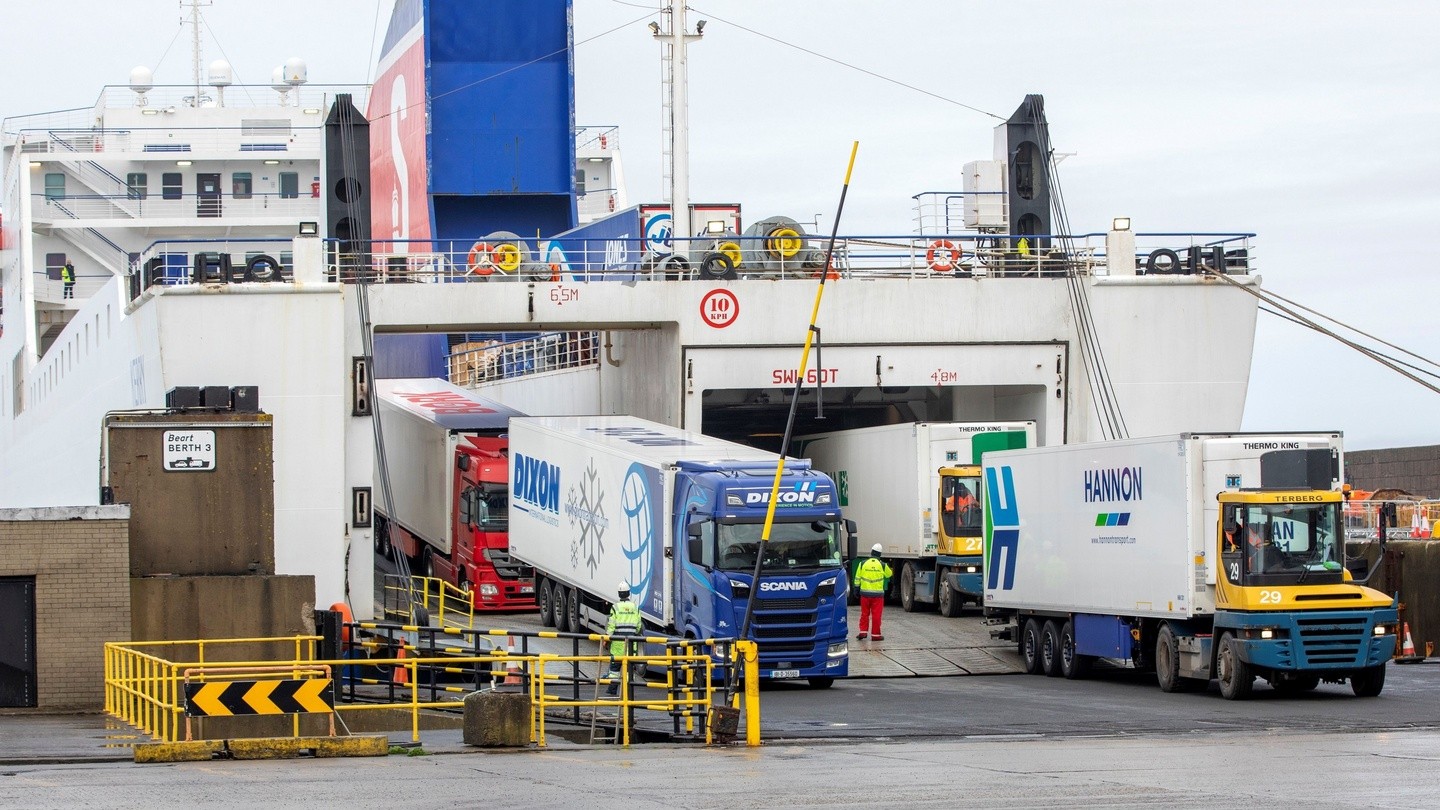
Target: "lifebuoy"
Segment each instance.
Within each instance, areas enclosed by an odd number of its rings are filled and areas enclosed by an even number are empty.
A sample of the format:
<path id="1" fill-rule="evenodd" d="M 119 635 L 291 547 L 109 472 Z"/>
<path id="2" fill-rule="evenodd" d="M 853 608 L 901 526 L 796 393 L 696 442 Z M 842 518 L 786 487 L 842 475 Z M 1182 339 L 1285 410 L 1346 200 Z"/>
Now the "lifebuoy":
<path id="1" fill-rule="evenodd" d="M 952 242 L 948 240 L 937 240 L 930 243 L 926 256 L 927 265 L 932 271 L 944 273 L 949 272 L 959 263 L 963 252 Z"/>
<path id="2" fill-rule="evenodd" d="M 493 273 L 493 249 L 487 242 L 476 242 L 470 250 L 467 259 L 467 266 L 471 274 L 480 275 L 489 275 Z"/>

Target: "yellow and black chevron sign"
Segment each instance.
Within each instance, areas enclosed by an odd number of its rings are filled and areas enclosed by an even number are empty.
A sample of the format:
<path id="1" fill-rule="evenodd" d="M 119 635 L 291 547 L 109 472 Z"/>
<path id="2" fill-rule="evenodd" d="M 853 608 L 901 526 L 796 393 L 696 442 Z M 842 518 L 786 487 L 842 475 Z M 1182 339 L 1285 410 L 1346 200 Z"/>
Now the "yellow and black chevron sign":
<path id="1" fill-rule="evenodd" d="M 332 712 L 331 693 L 332 679 L 204 682 L 185 684 L 186 711 L 189 716 L 203 717 L 326 712 Z"/>

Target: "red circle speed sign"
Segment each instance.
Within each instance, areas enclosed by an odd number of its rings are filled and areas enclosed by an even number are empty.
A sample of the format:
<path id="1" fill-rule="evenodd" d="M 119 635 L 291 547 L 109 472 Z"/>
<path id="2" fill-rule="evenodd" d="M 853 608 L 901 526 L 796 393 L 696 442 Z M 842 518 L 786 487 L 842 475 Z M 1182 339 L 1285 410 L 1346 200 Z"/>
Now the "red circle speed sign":
<path id="1" fill-rule="evenodd" d="M 700 303 L 700 313 L 702 318 L 707 325 L 717 329 L 729 326 L 738 318 L 739 310 L 738 298 L 729 290 L 717 289 L 705 294 Z"/>

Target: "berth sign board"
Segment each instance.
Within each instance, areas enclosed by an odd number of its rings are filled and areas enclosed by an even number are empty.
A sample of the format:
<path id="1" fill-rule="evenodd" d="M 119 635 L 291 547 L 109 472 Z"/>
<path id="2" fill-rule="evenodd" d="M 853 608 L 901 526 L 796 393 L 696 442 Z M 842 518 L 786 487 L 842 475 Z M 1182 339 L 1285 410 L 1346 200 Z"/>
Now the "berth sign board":
<path id="1" fill-rule="evenodd" d="M 165 430 L 163 436 L 163 470 L 168 471 L 211 471 L 216 468 L 215 430 Z"/>

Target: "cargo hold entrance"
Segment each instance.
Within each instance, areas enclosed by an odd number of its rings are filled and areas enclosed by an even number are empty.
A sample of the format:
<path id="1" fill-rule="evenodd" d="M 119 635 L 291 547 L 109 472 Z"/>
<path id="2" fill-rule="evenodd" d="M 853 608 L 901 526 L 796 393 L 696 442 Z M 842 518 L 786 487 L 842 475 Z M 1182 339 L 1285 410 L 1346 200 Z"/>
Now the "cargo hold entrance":
<path id="1" fill-rule="evenodd" d="M 1040 444 L 1064 442 L 1068 401 L 1065 390 L 1068 352 L 1063 343 L 976 345 L 855 345 L 822 347 L 818 358 L 812 348 L 793 435 L 913 421 L 962 421 L 1035 420 Z M 684 357 L 683 428 L 777 452 L 790 406 L 802 347 L 685 348 Z M 823 412 L 815 403 L 823 397 Z"/>

